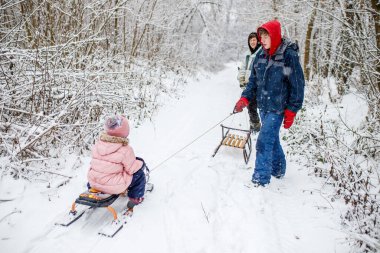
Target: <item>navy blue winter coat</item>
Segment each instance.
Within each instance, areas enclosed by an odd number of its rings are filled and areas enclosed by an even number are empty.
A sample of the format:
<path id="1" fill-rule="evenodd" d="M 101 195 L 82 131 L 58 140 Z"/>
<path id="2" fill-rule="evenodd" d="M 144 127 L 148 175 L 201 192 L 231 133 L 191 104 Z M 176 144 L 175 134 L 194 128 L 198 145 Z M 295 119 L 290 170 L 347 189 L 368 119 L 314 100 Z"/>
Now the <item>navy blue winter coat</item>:
<path id="1" fill-rule="evenodd" d="M 263 112 L 270 112 L 283 113 L 286 108 L 294 112 L 296 112 L 301 109 L 304 97 L 304 88 L 305 84 L 303 72 L 299 61 L 298 50 L 298 46 L 286 39 L 282 39 L 281 43 L 274 54 L 271 56 L 263 49 L 256 57 L 253 63 L 252 71 L 246 88 L 241 95 L 250 101 L 255 97 L 256 97 L 259 110 Z"/>

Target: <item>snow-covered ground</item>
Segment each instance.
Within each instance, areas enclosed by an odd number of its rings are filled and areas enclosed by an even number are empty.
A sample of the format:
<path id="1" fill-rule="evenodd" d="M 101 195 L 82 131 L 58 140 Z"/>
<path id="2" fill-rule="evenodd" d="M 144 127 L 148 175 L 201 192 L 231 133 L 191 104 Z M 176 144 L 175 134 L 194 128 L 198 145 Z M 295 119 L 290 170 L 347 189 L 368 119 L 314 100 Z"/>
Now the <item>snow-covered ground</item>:
<path id="1" fill-rule="evenodd" d="M 66 169 L 59 173 L 73 177 L 68 183 L 60 187 L 56 187 L 65 177 L 56 176 L 58 180 L 47 188 L 45 183 L 35 184 L 22 180 L 14 181 L 7 177 L 2 178 L 0 184 L 0 252 L 33 252 L 37 253 L 84 252 L 163 252 L 198 252 L 211 253 L 234 252 L 277 253 L 316 252 L 333 253 L 348 252 L 349 249 L 340 225 L 340 215 L 344 207 L 338 202 L 331 203 L 323 193 L 328 190 L 321 179 L 308 175 L 309 170 L 296 164 L 297 157 L 288 157 L 287 173 L 284 179 L 273 179 L 267 188 L 248 188 L 256 155 L 253 149 L 249 164 L 245 166 L 242 151 L 223 146 L 214 158 L 210 157 L 221 138 L 221 128 L 217 126 L 169 160 L 167 159 L 229 115 L 241 92 L 236 80 L 237 64 L 228 64 L 225 70 L 207 78 L 202 77 L 197 81 L 191 81 L 184 91 L 184 97 L 178 100 L 168 98 L 164 106 L 153 120 L 131 130 L 130 142 L 137 156 L 143 157 L 152 171 L 151 180 L 156 188 L 136 210 L 132 220 L 113 238 L 100 237 L 97 233 L 101 225 L 111 221 L 112 217 L 105 209 L 100 208 L 88 213 L 70 227 L 53 226 L 59 214 L 68 211 L 72 202 L 85 188 L 89 157 L 65 157 Z M 247 111 L 227 118 L 222 124 L 235 127 L 248 128 Z M 115 201 L 116 210 L 120 210 L 126 203 L 126 198 Z M 81 163 L 80 169 L 72 169 L 77 163 Z M 252 139 L 255 146 L 256 135 Z"/>

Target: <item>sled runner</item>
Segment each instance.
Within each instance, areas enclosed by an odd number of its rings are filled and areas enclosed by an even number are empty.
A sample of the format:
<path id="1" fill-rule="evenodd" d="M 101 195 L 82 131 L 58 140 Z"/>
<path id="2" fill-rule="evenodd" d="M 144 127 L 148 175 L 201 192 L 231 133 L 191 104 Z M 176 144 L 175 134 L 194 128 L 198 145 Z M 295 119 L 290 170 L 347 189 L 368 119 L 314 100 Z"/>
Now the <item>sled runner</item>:
<path id="1" fill-rule="evenodd" d="M 252 143 L 250 138 L 251 132 L 252 131 L 240 129 L 228 127 L 223 125 L 221 125 L 222 129 L 222 139 L 220 143 L 215 150 L 214 154 L 211 156 L 213 157 L 215 156 L 222 145 L 240 149 L 242 149 L 245 162 L 247 164 L 249 160 L 251 154 L 252 148 Z M 227 129 L 227 131 L 224 130 Z"/>
<path id="2" fill-rule="evenodd" d="M 77 220 L 88 210 L 93 208 L 104 207 L 113 215 L 113 219 L 111 223 L 107 223 L 99 232 L 99 234 L 110 237 L 114 236 L 132 216 L 133 212 L 133 208 L 125 208 L 119 213 L 111 206 L 113 202 L 121 196 L 125 196 L 125 193 L 119 194 L 106 194 L 99 191 L 93 188 L 80 194 L 79 196 L 72 205 L 70 212 L 61 218 L 60 221 L 56 222 L 56 225 L 66 226 L 70 225 Z M 146 192 L 150 192 L 153 191 L 153 183 L 147 183 L 145 187 Z"/>

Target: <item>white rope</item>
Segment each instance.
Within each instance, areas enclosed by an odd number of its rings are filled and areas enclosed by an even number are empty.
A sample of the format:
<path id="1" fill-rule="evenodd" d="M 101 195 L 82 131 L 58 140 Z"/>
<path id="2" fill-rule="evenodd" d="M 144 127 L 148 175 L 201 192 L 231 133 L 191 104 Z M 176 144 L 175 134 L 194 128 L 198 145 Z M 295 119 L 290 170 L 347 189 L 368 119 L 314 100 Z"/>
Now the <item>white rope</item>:
<path id="1" fill-rule="evenodd" d="M 217 123 L 203 133 L 199 136 L 183 147 L 174 153 L 157 165 L 154 168 L 150 169 L 150 172 L 154 171 L 156 169 L 162 165 L 169 160 L 192 144 L 205 135 L 213 129 L 224 121 L 228 118 L 234 114 L 235 113 L 230 113 L 229 115 L 222 120 Z"/>

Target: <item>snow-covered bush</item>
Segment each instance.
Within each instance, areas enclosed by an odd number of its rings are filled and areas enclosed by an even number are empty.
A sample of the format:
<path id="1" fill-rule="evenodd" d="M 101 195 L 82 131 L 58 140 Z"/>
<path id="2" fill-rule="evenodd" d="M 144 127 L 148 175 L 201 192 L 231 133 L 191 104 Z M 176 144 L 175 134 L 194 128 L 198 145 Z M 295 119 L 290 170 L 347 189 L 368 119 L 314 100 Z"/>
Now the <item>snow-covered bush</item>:
<path id="1" fill-rule="evenodd" d="M 379 112 L 379 108 L 375 101 L 365 98 L 365 94 L 361 93 L 362 97 L 358 97 L 359 92 L 355 91 L 340 98 L 341 103 L 333 103 L 329 102 L 330 97 L 326 95 L 326 99 L 323 104 L 315 102 L 315 94 L 310 90 L 305 107 L 297 116 L 297 123 L 285 137 L 289 145 L 289 154 L 306 158 L 302 162 L 309 169 L 310 173 L 326 179 L 326 183 L 332 186 L 334 194 L 328 197 L 333 201 L 340 198 L 347 206 L 346 212 L 341 218 L 349 233 L 349 237 L 354 245 L 353 252 L 377 252 L 380 248 L 380 161 L 379 137 L 380 127 L 380 113 L 371 114 L 371 111 Z"/>
<path id="2" fill-rule="evenodd" d="M 162 1 L 157 0 L 149 1 L 138 0 L 126 1 L 111 0 L 97 1 L 62 1 L 44 0 L 38 1 L 4 2 L 0 8 L 0 102 L 0 152 L 7 162 L 3 165 L 2 172 L 10 170 L 15 176 L 19 176 L 35 162 L 42 162 L 60 155 L 62 150 L 81 152 L 87 150 L 102 127 L 101 119 L 107 114 L 117 112 L 127 114 L 138 126 L 144 119 L 151 118 L 161 102 L 161 95 L 170 96 L 177 96 L 177 89 L 186 82 L 184 77 L 201 68 L 217 68 L 223 65 L 221 59 L 214 56 L 223 49 L 220 45 L 225 40 L 216 36 L 220 31 L 217 26 L 225 22 L 226 8 L 216 3 L 187 0 L 179 2 L 174 0 Z"/>
<path id="3" fill-rule="evenodd" d="M 91 63 L 86 65 L 84 69 L 68 69 L 55 66 L 53 62 L 44 62 L 44 57 L 55 57 L 49 52 L 30 50 L 12 49 L 14 50 L 2 53 L 2 65 L 4 78 L 0 85 L 2 91 L 1 140 L 0 149 L 2 156 L 11 156 L 12 167 L 26 167 L 25 161 L 30 159 L 39 160 L 53 156 L 49 150 L 56 149 L 73 149 L 79 151 L 88 149 L 102 127 L 102 117 L 107 114 L 118 112 L 124 113 L 138 122 L 150 117 L 159 103 L 156 98 L 161 94 L 173 92 L 169 89 L 177 87 L 181 77 L 179 67 L 175 79 L 161 78 L 162 73 L 171 73 L 171 71 L 161 67 L 155 70 L 147 63 L 145 67 L 137 64 L 132 64 L 126 72 L 120 69 L 123 64 L 114 63 L 115 57 L 111 58 L 108 64 L 104 65 L 103 61 L 107 59 L 105 55 L 100 52 L 94 57 Z M 11 56 L 15 63 L 11 70 L 5 68 L 8 60 Z M 62 65 L 70 60 L 61 58 Z M 144 69 L 152 69 L 148 72 Z"/>

